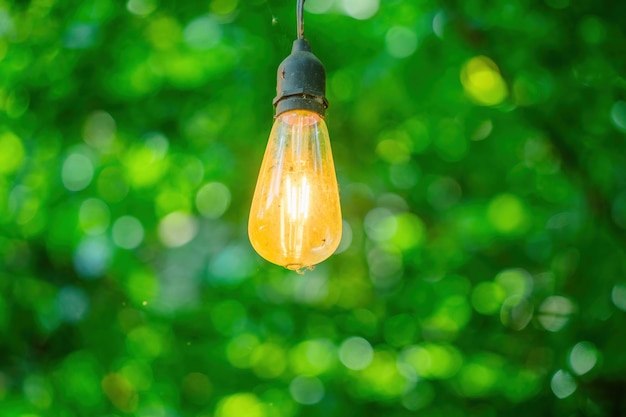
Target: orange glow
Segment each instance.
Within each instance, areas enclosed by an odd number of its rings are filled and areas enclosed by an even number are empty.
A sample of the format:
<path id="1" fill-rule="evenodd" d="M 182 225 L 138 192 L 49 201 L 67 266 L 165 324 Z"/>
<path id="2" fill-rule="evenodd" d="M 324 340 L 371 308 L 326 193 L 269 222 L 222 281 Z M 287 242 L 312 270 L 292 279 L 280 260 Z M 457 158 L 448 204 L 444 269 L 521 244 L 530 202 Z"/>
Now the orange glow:
<path id="1" fill-rule="evenodd" d="M 299 270 L 319 263 L 328 258 L 337 248 L 341 239 L 342 223 L 338 189 L 328 132 L 323 118 L 314 112 L 302 110 L 292 110 L 279 115 L 274 124 L 262 164 L 252 203 L 248 227 L 249 237 L 253 247 L 266 260 L 293 270 Z"/>

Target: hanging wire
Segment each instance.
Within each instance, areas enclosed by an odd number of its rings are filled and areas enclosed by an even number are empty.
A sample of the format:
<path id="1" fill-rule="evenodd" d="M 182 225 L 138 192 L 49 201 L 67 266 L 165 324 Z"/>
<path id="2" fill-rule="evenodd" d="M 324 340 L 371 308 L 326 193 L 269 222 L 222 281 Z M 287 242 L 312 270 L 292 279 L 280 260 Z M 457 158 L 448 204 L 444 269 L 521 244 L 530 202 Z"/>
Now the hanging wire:
<path id="1" fill-rule="evenodd" d="M 305 0 L 297 0 L 297 23 L 298 39 L 304 39 L 304 23 L 303 12 L 304 4 Z"/>

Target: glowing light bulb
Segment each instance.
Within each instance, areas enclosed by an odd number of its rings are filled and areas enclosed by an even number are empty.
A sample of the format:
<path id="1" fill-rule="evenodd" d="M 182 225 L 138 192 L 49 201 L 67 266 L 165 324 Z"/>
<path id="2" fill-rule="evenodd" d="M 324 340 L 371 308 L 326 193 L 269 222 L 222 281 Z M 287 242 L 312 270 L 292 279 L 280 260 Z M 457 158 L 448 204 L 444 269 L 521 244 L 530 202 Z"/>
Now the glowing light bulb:
<path id="1" fill-rule="evenodd" d="M 266 260 L 293 270 L 297 270 L 317 264 L 328 258 L 337 249 L 341 238 L 342 224 L 338 188 L 327 127 L 322 116 L 314 111 L 297 109 L 284 112 L 277 117 L 272 129 L 261 168 L 252 203 L 249 224 L 249 238 L 255 250 Z"/>
<path id="2" fill-rule="evenodd" d="M 249 237 L 253 247 L 262 257 L 271 262 L 299 272 L 328 258 L 337 248 L 341 240 L 342 223 L 338 189 L 328 133 L 323 117 L 328 104 L 325 95 L 325 70 L 322 63 L 311 52 L 309 43 L 304 37 L 303 7 L 305 0 L 297 0 L 298 39 L 294 41 L 291 53 L 280 65 L 277 72 L 277 95 L 273 102 L 276 107 L 276 119 L 272 129 L 261 168 L 252 203 L 248 227 Z"/>

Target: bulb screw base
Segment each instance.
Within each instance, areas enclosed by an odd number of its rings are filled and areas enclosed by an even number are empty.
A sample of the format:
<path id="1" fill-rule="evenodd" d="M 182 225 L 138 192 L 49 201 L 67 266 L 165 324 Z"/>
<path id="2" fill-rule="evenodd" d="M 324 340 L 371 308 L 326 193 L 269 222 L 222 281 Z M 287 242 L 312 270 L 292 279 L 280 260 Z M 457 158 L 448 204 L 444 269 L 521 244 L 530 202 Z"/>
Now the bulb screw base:
<path id="1" fill-rule="evenodd" d="M 294 41 L 291 54 L 279 65 L 277 73 L 277 95 L 273 103 L 276 108 L 276 116 L 291 110 L 309 110 L 324 116 L 328 103 L 325 97 L 326 74 L 323 64 L 311 51 L 309 42 L 304 39 L 298 39 Z"/>

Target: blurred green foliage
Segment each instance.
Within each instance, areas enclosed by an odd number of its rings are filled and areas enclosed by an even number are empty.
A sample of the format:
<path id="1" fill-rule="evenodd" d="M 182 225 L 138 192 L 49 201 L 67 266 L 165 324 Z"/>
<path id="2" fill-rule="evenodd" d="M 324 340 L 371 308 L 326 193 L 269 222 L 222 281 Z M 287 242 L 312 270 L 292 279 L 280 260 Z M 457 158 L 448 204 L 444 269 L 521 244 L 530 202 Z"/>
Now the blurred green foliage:
<path id="1" fill-rule="evenodd" d="M 204 416 L 223 417 L 368 416 L 479 417 L 543 415 L 560 416 L 626 416 L 626 105 L 625 2 L 581 0 L 307 0 L 306 33 L 328 73 L 329 124 L 340 185 L 345 235 L 337 255 L 302 277 L 264 262 L 251 250 L 246 234 L 248 208 L 271 123 L 277 65 L 288 53 L 295 34 L 295 0 L 126 1 L 0 0 L 0 416 Z"/>

